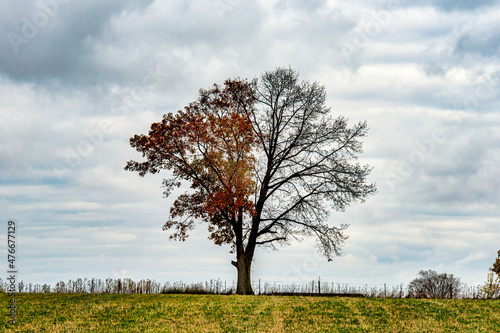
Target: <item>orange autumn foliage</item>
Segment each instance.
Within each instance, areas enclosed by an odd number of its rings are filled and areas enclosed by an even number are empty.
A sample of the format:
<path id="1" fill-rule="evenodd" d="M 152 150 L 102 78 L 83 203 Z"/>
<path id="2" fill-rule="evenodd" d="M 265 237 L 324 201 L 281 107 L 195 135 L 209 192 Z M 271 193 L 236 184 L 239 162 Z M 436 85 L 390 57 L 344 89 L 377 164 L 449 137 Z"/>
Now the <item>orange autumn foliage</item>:
<path id="1" fill-rule="evenodd" d="M 164 225 L 164 229 L 177 229 L 171 238 L 183 240 L 187 239 L 187 231 L 193 228 L 194 219 L 201 219 L 209 222 L 210 237 L 216 244 L 233 243 L 234 239 L 233 224 L 237 223 L 238 218 L 243 215 L 252 216 L 254 212 L 254 204 L 251 198 L 255 191 L 255 182 L 253 178 L 255 159 L 252 155 L 252 151 L 257 141 L 248 113 L 256 101 L 249 83 L 236 80 L 227 80 L 222 88 L 215 84 L 211 90 L 201 90 L 199 99 L 174 115 L 170 113 L 164 116 L 162 122 L 152 124 L 149 135 L 136 135 L 131 140 L 131 145 L 143 153 L 147 160 L 141 163 L 130 161 L 125 169 L 137 171 L 142 175 L 148 172 L 155 173 L 162 169 L 171 169 L 176 178 L 164 181 L 166 196 L 176 187 L 180 186 L 180 180 L 189 181 L 194 192 L 180 195 L 175 201 L 170 211 L 170 220 Z M 184 220 L 177 219 L 185 216 Z"/>

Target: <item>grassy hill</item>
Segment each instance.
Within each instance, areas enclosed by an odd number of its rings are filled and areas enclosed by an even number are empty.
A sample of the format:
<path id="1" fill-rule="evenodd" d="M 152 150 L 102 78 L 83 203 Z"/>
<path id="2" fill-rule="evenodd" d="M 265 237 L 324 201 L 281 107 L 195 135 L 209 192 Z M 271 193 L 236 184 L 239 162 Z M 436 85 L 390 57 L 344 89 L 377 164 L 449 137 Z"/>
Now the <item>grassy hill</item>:
<path id="1" fill-rule="evenodd" d="M 449 331 L 470 332 L 500 332 L 500 300 L 435 300 L 329 297 L 261 296 L 187 295 L 135 294 L 16 294 L 17 325 L 13 326 L 8 323 L 9 296 L 3 292 L 0 296 L 0 314 L 3 319 L 0 328 L 2 332 L 178 332 L 445 332 Z"/>

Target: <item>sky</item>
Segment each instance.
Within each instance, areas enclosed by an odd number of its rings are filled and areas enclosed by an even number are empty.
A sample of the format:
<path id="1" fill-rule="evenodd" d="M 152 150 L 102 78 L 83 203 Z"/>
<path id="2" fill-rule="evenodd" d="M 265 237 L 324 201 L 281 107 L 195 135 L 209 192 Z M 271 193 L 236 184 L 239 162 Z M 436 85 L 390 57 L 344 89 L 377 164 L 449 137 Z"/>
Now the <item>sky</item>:
<path id="1" fill-rule="evenodd" d="M 197 98 L 198 90 L 234 77 L 251 79 L 278 67 L 290 67 L 300 72 L 300 79 L 323 84 L 328 94 L 327 103 L 334 116 L 345 115 L 351 124 L 366 120 L 370 128 L 359 162 L 374 167 L 368 181 L 377 183 L 378 193 L 342 212 L 332 212 L 328 222 L 333 225 L 350 224 L 344 255 L 329 262 L 318 254 L 313 238 L 274 251 L 258 250 L 253 261 L 252 281 L 305 282 L 321 277 L 321 281 L 355 284 L 408 284 L 421 269 L 452 273 L 470 286 L 483 283 L 500 247 L 500 17 L 499 1 L 440 0 L 428 1 L 271 0 L 115 1 L 25 0 L 0 2 L 0 195 L 1 247 L 6 249 L 7 220 L 14 219 L 18 227 L 16 235 L 18 280 L 35 283 L 51 283 L 84 277 L 150 279 L 162 282 L 198 282 L 216 279 L 234 282 L 236 275 L 229 246 L 217 246 L 209 241 L 206 225 L 200 223 L 185 242 L 168 241 L 169 231 L 161 231 L 174 198 L 186 189 L 180 189 L 164 199 L 161 182 L 169 173 L 141 176 L 124 170 L 127 160 L 141 160 L 141 155 L 128 145 L 131 135 L 147 132 L 151 123 L 159 121 L 164 113 L 175 112 Z"/>

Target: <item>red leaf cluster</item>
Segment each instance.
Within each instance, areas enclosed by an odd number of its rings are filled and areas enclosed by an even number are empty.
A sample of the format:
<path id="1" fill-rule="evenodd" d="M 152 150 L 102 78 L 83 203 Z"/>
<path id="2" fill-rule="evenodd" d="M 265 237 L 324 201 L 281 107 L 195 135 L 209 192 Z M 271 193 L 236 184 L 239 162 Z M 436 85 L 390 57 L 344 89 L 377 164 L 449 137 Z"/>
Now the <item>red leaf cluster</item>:
<path id="1" fill-rule="evenodd" d="M 251 84 L 240 80 L 227 80 L 222 88 L 216 84 L 210 90 L 200 90 L 200 98 L 175 114 L 170 113 L 164 116 L 161 122 L 152 124 L 148 135 L 135 135 L 129 142 L 147 158 L 146 162 L 139 163 L 134 161 L 129 161 L 125 169 L 139 172 L 141 175 L 159 172 L 161 168 L 173 171 L 174 179 L 164 181 L 167 194 L 175 187 L 181 186 L 179 180 L 189 181 L 194 192 L 181 195 L 176 199 L 170 211 L 170 220 L 164 225 L 164 229 L 176 228 L 171 238 L 183 240 L 187 237 L 187 231 L 193 228 L 193 219 L 200 219 L 209 222 L 210 237 L 217 244 L 234 243 L 234 232 L 232 227 L 242 215 L 252 216 L 254 212 L 254 204 L 250 198 L 254 194 L 256 185 L 253 179 L 255 160 L 252 154 L 257 140 L 249 116 L 256 100 Z"/>

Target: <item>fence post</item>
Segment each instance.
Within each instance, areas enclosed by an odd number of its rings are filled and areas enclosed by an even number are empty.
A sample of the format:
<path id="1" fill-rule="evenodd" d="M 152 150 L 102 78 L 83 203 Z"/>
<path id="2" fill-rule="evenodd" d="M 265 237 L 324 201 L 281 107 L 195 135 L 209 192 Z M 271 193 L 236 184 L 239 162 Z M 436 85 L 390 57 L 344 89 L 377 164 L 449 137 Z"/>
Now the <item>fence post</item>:
<path id="1" fill-rule="evenodd" d="M 321 290 L 320 277 L 318 279 L 318 294 L 321 294 Z"/>
<path id="2" fill-rule="evenodd" d="M 387 297 L 386 292 L 386 283 L 384 283 L 384 298 L 386 298 Z"/>
<path id="3" fill-rule="evenodd" d="M 259 295 L 261 295 L 261 281 L 259 278 L 259 285 L 258 289 L 259 291 Z"/>

